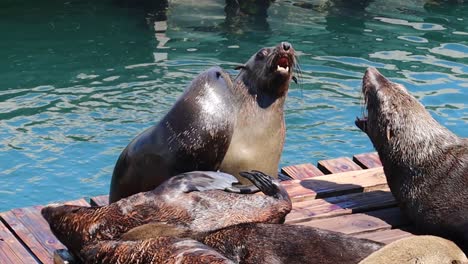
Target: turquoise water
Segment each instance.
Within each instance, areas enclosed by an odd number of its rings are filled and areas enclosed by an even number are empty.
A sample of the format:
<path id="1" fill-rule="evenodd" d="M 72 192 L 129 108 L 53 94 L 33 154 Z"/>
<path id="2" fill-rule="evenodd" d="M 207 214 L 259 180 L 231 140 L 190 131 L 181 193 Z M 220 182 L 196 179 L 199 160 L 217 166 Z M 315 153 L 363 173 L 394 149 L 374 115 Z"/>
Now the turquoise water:
<path id="1" fill-rule="evenodd" d="M 376 0 L 347 6 L 345 1 L 276 1 L 268 8 L 268 19 L 257 16 L 225 17 L 224 1 L 171 1 L 167 9 L 167 23 L 153 22 L 148 8 L 136 7 L 127 8 L 110 1 L 1 1 L 0 7 L 0 210 L 103 194 L 107 194 L 114 164 L 121 151 L 135 135 L 160 119 L 194 76 L 213 65 L 220 65 L 235 76 L 234 67 L 246 60 L 261 47 L 275 45 L 281 41 L 290 41 L 298 52 L 302 72 L 299 85 L 291 84 L 286 106 L 287 138 L 281 165 L 297 164 L 373 151 L 369 139 L 354 126 L 354 119 L 363 112 L 359 82 L 367 66 L 376 67 L 393 80 L 402 83 L 425 104 L 435 118 L 460 136 L 468 137 L 468 4 L 415 0 L 395 1 Z"/>

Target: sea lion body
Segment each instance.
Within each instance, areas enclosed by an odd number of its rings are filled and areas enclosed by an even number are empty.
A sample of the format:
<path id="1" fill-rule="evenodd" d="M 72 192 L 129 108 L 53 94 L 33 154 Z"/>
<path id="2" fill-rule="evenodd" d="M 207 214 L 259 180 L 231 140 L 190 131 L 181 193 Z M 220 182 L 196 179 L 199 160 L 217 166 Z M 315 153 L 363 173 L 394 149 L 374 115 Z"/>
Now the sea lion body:
<path id="1" fill-rule="evenodd" d="M 148 223 L 157 226 L 167 224 L 175 226 L 181 230 L 188 230 L 199 233 L 203 233 L 237 224 L 255 222 L 282 223 L 291 209 L 291 202 L 284 188 L 270 177 L 258 172 L 246 173 L 257 187 L 267 195 L 240 194 L 223 191 L 237 181 L 234 176 L 219 172 L 189 172 L 172 177 L 152 191 L 139 193 L 102 207 L 86 207 L 67 205 L 46 207 L 42 210 L 42 214 L 49 224 L 53 233 L 71 252 L 79 257 L 81 250 L 88 245 L 101 241 L 118 239 L 128 231 L 135 229 L 139 232 L 147 233 L 144 228 Z M 164 230 L 157 236 L 178 236 Z"/>
<path id="2" fill-rule="evenodd" d="M 213 249 L 197 241 L 190 239 L 184 239 L 172 237 L 161 237 L 157 238 L 137 241 L 104 241 L 94 244 L 89 245 L 83 249 L 81 255 L 84 263 L 91 264 L 113 264 L 117 263 L 134 264 L 192 264 L 232 264 L 234 263 Z"/>
<path id="3" fill-rule="evenodd" d="M 134 139 L 122 152 L 115 166 L 111 183 L 109 200 L 111 203 L 139 192 L 151 190 L 172 176 L 189 171 L 222 171 L 236 176 L 242 184 L 249 182 L 238 175 L 243 171 L 258 170 L 277 178 L 278 167 L 285 137 L 285 128 L 283 112 L 284 103 L 295 64 L 294 50 L 289 43 L 284 42 L 273 48 L 263 48 L 253 56 L 242 68 L 233 85 L 228 75 L 217 66 L 197 76 L 165 117 L 156 125 L 148 129 Z"/>
<path id="4" fill-rule="evenodd" d="M 410 95 L 404 86 L 389 81 L 375 69 L 371 68 L 366 71 L 363 81 L 363 91 L 367 105 L 368 119 L 358 119 L 355 124 L 367 133 L 378 153 L 383 165 L 388 184 L 400 207 L 423 233 L 441 236 L 453 240 L 467 253 L 468 246 L 468 139 L 460 138 L 438 123 L 416 99 Z"/>
<path id="5" fill-rule="evenodd" d="M 296 62 L 294 50 L 290 43 L 284 42 L 275 47 L 261 49 L 249 59 L 235 79 L 233 88 L 236 108 L 236 117 L 231 142 L 219 169 L 224 172 L 237 176 L 241 171 L 258 170 L 273 176 L 277 176 L 279 163 L 285 139 L 285 125 L 283 109 L 289 85 Z M 247 183 L 246 179 L 239 178 L 241 183 Z"/>
<path id="6" fill-rule="evenodd" d="M 337 232 L 299 225 L 252 223 L 248 223 L 223 228 L 206 233 L 176 231 L 178 227 L 168 226 L 154 226 L 146 232 L 135 232 L 122 236 L 122 240 L 131 240 L 138 241 L 157 238 L 165 230 L 170 230 L 178 237 L 192 238 L 216 250 L 224 256 L 236 263 L 254 264 L 258 263 L 273 264 L 302 264 L 309 263 L 332 264 L 338 263 L 343 264 L 356 264 L 367 256 L 381 248 L 383 244 L 370 240 L 357 238 Z"/>
<path id="7" fill-rule="evenodd" d="M 405 238 L 395 241 L 376 251 L 364 259 L 358 264 L 441 264 L 445 263 L 450 264 L 467 264 L 468 260 L 466 256 L 460 248 L 451 241 L 435 236 L 410 236 L 412 237 Z"/>
<path id="8" fill-rule="evenodd" d="M 109 201 L 113 202 L 139 192 L 152 190 L 170 177 L 187 171 L 216 171 L 223 159 L 231 139 L 234 121 L 230 116 L 234 110 L 232 106 L 232 83 L 228 74 L 218 67 L 213 67 L 197 76 L 191 83 L 175 104 L 159 123 L 149 128 L 132 140 L 120 155 L 114 169 L 110 189 Z"/>

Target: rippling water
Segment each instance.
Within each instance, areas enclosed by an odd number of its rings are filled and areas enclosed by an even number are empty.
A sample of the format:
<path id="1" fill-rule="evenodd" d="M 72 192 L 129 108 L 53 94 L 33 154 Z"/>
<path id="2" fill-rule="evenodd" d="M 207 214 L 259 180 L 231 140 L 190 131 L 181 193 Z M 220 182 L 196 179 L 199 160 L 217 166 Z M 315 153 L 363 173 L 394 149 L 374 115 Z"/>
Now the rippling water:
<path id="1" fill-rule="evenodd" d="M 354 126 L 354 119 L 362 113 L 362 98 L 360 94 L 360 80 L 367 66 L 376 67 L 393 80 L 404 84 L 430 111 L 437 120 L 459 135 L 468 137 L 468 4 L 453 4 L 441 1 L 394 1 L 374 0 L 351 5 L 345 1 L 275 1 L 268 10 L 268 18 L 239 16 L 225 18 L 224 1 L 170 1 L 165 23 L 148 19 L 148 9 L 137 7 L 127 8 L 110 1 L 29 1 L 23 0 L 0 2 L 0 173 L 0 210 L 107 193 L 114 164 L 121 151 L 135 135 L 160 119 L 194 76 L 212 65 L 220 65 L 235 75 L 234 67 L 246 60 L 261 47 L 275 45 L 281 41 L 290 41 L 298 52 L 302 71 L 299 85 L 291 84 L 286 107 L 287 138 L 281 165 L 295 164 L 355 154 L 373 150 L 368 138 Z"/>

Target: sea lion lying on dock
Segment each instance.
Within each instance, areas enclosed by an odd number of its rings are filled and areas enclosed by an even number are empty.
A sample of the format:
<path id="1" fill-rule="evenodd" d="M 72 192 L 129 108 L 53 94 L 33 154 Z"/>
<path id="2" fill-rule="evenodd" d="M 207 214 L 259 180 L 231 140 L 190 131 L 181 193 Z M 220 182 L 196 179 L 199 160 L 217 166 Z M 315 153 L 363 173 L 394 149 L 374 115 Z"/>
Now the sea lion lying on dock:
<path id="1" fill-rule="evenodd" d="M 375 68 L 370 68 L 366 71 L 363 81 L 362 91 L 364 95 L 368 114 L 367 118 L 360 118 L 356 119 L 356 125 L 368 135 L 378 153 L 383 165 L 388 184 L 400 207 L 409 218 L 422 233 L 441 236 L 454 241 L 466 252 L 468 252 L 468 139 L 458 137 L 436 121 L 418 100 L 408 93 L 404 86 L 390 81 L 383 76 Z"/>
<path id="2" fill-rule="evenodd" d="M 170 224 L 179 227 L 179 229 L 202 233 L 242 223 L 260 222 L 271 223 L 282 223 L 291 209 L 291 202 L 286 190 L 271 177 L 260 172 L 255 171 L 241 173 L 242 176 L 247 178 L 266 195 L 241 194 L 224 191 L 228 188 L 233 188 L 232 184 L 238 182 L 234 176 L 219 172 L 191 172 L 178 175 L 173 177 L 152 191 L 137 194 L 103 207 L 86 207 L 67 205 L 44 207 L 41 212 L 50 225 L 52 231 L 61 242 L 75 255 L 80 257 L 80 250 L 88 244 L 106 240 L 115 240 L 131 229 L 150 223 Z M 172 236 L 176 235 L 163 232 L 161 235 Z"/>
<path id="3" fill-rule="evenodd" d="M 189 171 L 221 171 L 234 175 L 243 184 L 249 183 L 238 174 L 242 171 L 258 170 L 277 178 L 279 162 L 285 138 L 285 129 L 283 109 L 286 96 L 296 63 L 295 52 L 291 44 L 282 41 L 277 47 L 263 48 L 252 56 L 241 69 L 233 84 L 228 75 L 219 67 L 212 68 L 196 77 L 170 110 L 159 122 L 136 137 L 121 153 L 116 163 L 111 182 L 109 201 L 113 202 L 136 193 L 151 190 L 172 176 Z"/>
<path id="4" fill-rule="evenodd" d="M 360 262 L 358 264 L 446 264 L 468 264 L 468 259 L 460 248 L 451 241 L 435 236 L 410 236 L 412 237 L 405 238 L 392 242 L 381 249 L 373 253 Z"/>
<path id="5" fill-rule="evenodd" d="M 383 247 L 381 243 L 365 239 L 357 238 L 337 232 L 299 225 L 248 223 L 228 227 L 206 233 L 190 232 L 183 232 L 175 226 L 168 225 L 166 226 L 149 224 L 142 228 L 138 227 L 125 234 L 117 241 L 108 241 L 92 245 L 82 250 L 82 256 L 91 263 L 100 263 L 107 264 L 109 259 L 118 259 L 126 263 L 131 259 L 127 254 L 131 252 L 138 252 L 140 258 L 148 259 L 158 252 L 165 251 L 159 247 L 158 240 L 153 240 L 160 238 L 161 233 L 183 234 L 182 237 L 190 237 L 200 242 L 219 253 L 234 263 L 255 264 L 259 263 L 272 264 L 302 264 L 309 263 L 332 264 L 356 264 L 372 253 Z"/>

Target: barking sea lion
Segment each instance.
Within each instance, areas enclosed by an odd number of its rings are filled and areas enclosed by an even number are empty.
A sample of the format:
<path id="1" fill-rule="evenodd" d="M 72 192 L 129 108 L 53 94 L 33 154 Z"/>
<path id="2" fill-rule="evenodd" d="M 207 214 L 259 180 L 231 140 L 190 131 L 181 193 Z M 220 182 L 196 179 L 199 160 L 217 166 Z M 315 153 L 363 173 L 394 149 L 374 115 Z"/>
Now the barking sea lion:
<path id="1" fill-rule="evenodd" d="M 379 155 L 383 165 L 388 184 L 400 207 L 423 233 L 445 237 L 454 241 L 467 253 L 468 245 L 468 140 L 457 136 L 433 119 L 426 109 L 408 92 L 404 86 L 390 81 L 383 76 L 375 68 L 370 68 L 366 71 L 363 81 L 362 91 L 364 95 L 368 114 L 367 118 L 360 118 L 356 119 L 356 125 L 368 135 Z"/>

